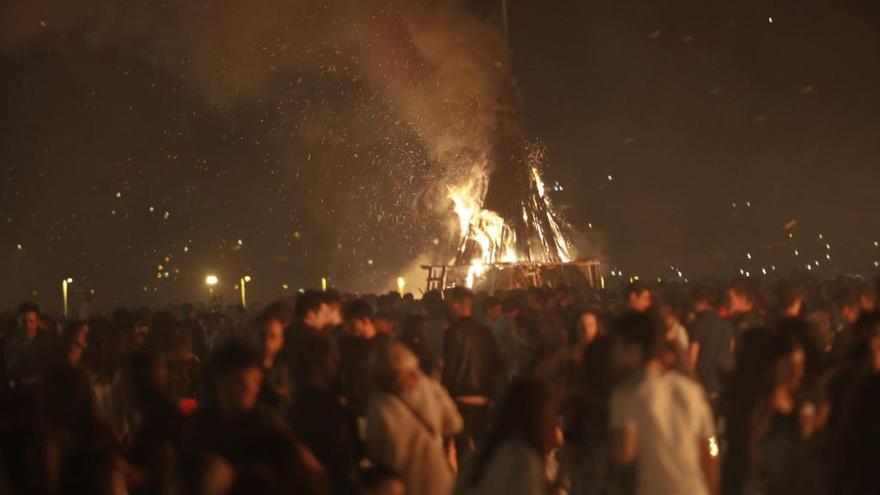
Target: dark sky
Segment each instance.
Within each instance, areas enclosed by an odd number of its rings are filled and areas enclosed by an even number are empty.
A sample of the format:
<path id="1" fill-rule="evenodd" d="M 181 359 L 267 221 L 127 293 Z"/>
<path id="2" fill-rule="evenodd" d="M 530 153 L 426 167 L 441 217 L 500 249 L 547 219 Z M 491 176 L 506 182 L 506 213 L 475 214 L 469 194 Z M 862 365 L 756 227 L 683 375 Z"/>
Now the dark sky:
<path id="1" fill-rule="evenodd" d="M 125 9 L 127 2 L 75 2 L 62 13 L 53 2 L 11 2 L 0 13 L 0 55 L 0 167 L 0 259 L 5 275 L 0 297 L 8 305 L 32 297 L 50 308 L 60 305 L 60 279 L 71 276 L 77 289 L 96 288 L 99 303 L 150 303 L 204 297 L 203 276 L 216 271 L 230 300 L 236 278 L 251 272 L 255 298 L 273 298 L 287 282 L 291 288 L 317 285 L 323 274 L 342 289 L 391 289 L 395 277 L 425 255 L 446 257 L 452 242 L 435 197 L 422 192 L 447 174 L 424 143 L 432 139 L 431 123 L 408 122 L 414 107 L 446 127 L 443 109 L 454 104 L 457 61 L 491 60 L 493 33 L 451 17 L 451 78 L 437 77 L 436 92 L 451 91 L 437 106 L 420 104 L 431 91 L 411 93 L 405 83 L 432 88 L 407 61 L 410 49 L 392 40 L 421 35 L 375 15 L 329 22 L 307 2 L 295 2 L 303 11 L 279 16 L 287 3 L 265 0 L 242 16 L 220 1 L 215 25 L 211 12 L 168 12 L 169 6 Z M 737 1 L 510 1 L 512 69 L 523 95 L 527 134 L 546 143 L 549 155 L 548 183 L 561 183 L 556 199 L 577 234 L 586 238 L 580 254 L 601 254 L 612 268 L 649 278 L 681 271 L 689 278 L 776 269 L 786 272 L 819 260 L 818 273 L 873 272 L 880 236 L 880 5 L 869 0 Z M 494 2 L 472 1 L 468 8 L 476 23 L 494 24 Z M 383 57 L 372 59 L 350 47 L 389 41 Z M 311 36 L 323 38 L 318 51 L 308 43 Z M 344 23 L 344 35 L 325 35 Z"/>

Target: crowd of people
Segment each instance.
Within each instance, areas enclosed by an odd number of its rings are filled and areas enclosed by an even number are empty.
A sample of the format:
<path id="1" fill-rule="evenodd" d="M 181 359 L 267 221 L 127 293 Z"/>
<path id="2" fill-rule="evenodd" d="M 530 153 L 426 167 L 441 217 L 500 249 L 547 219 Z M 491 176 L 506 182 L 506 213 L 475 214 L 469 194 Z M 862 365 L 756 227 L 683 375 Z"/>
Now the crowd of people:
<path id="1" fill-rule="evenodd" d="M 875 468 L 880 466 L 880 323 L 875 287 L 859 279 L 758 281 L 745 279 L 682 285 L 632 283 L 618 291 L 533 288 L 487 294 L 456 288 L 423 294 L 343 295 L 331 291 L 306 291 L 265 306 L 217 308 L 187 304 L 156 309 L 119 309 L 72 322 L 47 316 L 32 302 L 4 315 L 0 332 L 0 494 L 177 494 L 552 495 L 679 494 L 683 495 L 880 494 Z"/>

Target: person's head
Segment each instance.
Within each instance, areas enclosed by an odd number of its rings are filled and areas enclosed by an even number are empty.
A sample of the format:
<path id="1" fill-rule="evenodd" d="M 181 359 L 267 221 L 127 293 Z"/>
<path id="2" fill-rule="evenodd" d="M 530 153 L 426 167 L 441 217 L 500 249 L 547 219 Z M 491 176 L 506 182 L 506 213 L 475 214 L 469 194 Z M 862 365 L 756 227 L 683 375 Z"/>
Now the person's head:
<path id="1" fill-rule="evenodd" d="M 191 303 L 187 302 L 182 305 L 181 311 L 182 315 L 185 320 L 193 320 L 197 319 L 198 315 L 198 311 L 196 306 Z"/>
<path id="2" fill-rule="evenodd" d="M 139 319 L 134 323 L 133 330 L 133 338 L 135 347 L 140 347 L 144 342 L 148 336 L 150 332 L 150 326 L 149 322 L 145 319 Z"/>
<path id="3" fill-rule="evenodd" d="M 380 310 L 374 315 L 373 324 L 378 335 L 392 336 L 395 334 L 396 326 L 396 321 L 393 314 L 386 310 Z"/>
<path id="4" fill-rule="evenodd" d="M 527 292 L 526 299 L 526 305 L 530 311 L 543 311 L 547 306 L 548 302 L 548 298 L 545 292 L 537 288 L 535 288 Z"/>
<path id="5" fill-rule="evenodd" d="M 396 341 L 389 341 L 382 344 L 376 351 L 374 358 L 374 376 L 377 387 L 384 392 L 399 394 L 408 392 L 416 388 L 422 377 L 417 356 L 405 345 Z"/>
<path id="6" fill-rule="evenodd" d="M 267 306 L 264 311 L 266 313 L 274 316 L 281 320 L 285 328 L 292 324 L 294 320 L 294 313 L 291 307 L 284 301 L 276 301 Z"/>
<path id="7" fill-rule="evenodd" d="M 707 284 L 697 284 L 691 292 L 690 299 L 693 310 L 697 313 L 701 313 L 707 311 L 714 310 L 718 301 L 718 295 L 715 289 L 711 286 Z"/>
<path id="8" fill-rule="evenodd" d="M 400 476 L 389 469 L 380 466 L 376 466 L 363 470 L 360 474 L 360 489 L 359 491 L 360 495 L 406 495 L 406 488 Z"/>
<path id="9" fill-rule="evenodd" d="M 490 324 L 502 316 L 502 305 L 500 300 L 494 297 L 490 296 L 483 301 L 483 311 L 486 321 Z"/>
<path id="10" fill-rule="evenodd" d="M 502 304 L 502 312 L 509 318 L 514 320 L 521 310 L 521 303 L 520 299 L 512 295 L 509 295 L 503 299 Z"/>
<path id="11" fill-rule="evenodd" d="M 65 327 L 62 333 L 62 339 L 76 342 L 85 347 L 87 343 L 87 340 L 90 329 L 89 323 L 82 320 L 78 320 L 70 323 Z"/>
<path id="12" fill-rule="evenodd" d="M 877 308 L 877 295 L 873 288 L 870 285 L 864 284 L 859 287 L 859 299 L 860 311 L 864 313 L 869 313 L 875 311 Z"/>
<path id="13" fill-rule="evenodd" d="M 665 332 L 659 319 L 648 314 L 634 311 L 626 314 L 617 319 L 614 326 L 614 330 L 617 337 L 616 360 L 622 368 L 636 368 L 649 362 L 659 357 L 665 340 Z"/>
<path id="14" fill-rule="evenodd" d="M 456 319 L 473 316 L 473 295 L 471 291 L 462 287 L 454 287 L 449 294 L 449 306 L 451 311 Z"/>
<path id="15" fill-rule="evenodd" d="M 861 313 L 861 309 L 858 291 L 852 287 L 848 286 L 842 288 L 835 294 L 834 301 L 836 307 L 843 321 L 848 325 L 854 324 L 858 319 Z"/>
<path id="16" fill-rule="evenodd" d="M 579 312 L 576 321 L 576 328 L 575 341 L 588 344 L 593 342 L 600 333 L 600 319 L 597 311 L 593 309 L 586 309 Z"/>
<path id="17" fill-rule="evenodd" d="M 331 307 L 326 301 L 324 293 L 312 290 L 308 290 L 303 293 L 297 298 L 294 310 L 294 316 L 295 320 L 315 330 L 323 330 L 331 324 Z"/>
<path id="18" fill-rule="evenodd" d="M 652 295 L 647 286 L 637 280 L 627 285 L 624 294 L 626 304 L 630 310 L 640 312 L 645 312 L 651 307 L 652 301 Z"/>
<path id="19" fill-rule="evenodd" d="M 370 339 L 376 335 L 377 331 L 374 324 L 372 307 L 365 301 L 361 299 L 356 299 L 348 303 L 345 307 L 344 313 L 346 328 L 350 334 L 356 337 Z"/>
<path id="20" fill-rule="evenodd" d="M 796 317 L 800 316 L 803 306 L 804 300 L 806 296 L 806 291 L 802 284 L 792 281 L 783 284 L 780 289 L 779 300 L 783 314 L 788 317 Z"/>
<path id="21" fill-rule="evenodd" d="M 264 362 L 264 366 L 268 363 L 272 363 L 284 345 L 284 333 L 285 327 L 283 321 L 275 314 L 265 312 L 256 318 L 255 325 L 259 338 Z"/>
<path id="22" fill-rule="evenodd" d="M 262 380 L 262 370 L 259 353 L 249 346 L 241 342 L 233 341 L 222 346 L 215 350 L 209 363 L 208 372 L 216 395 L 217 405 L 222 415 L 229 416 L 239 415 L 252 410 L 257 401 Z"/>
<path id="23" fill-rule="evenodd" d="M 679 325 L 681 325 L 681 319 L 672 306 L 668 304 L 660 304 L 657 308 L 657 312 L 656 317 L 658 317 L 663 326 L 665 332 L 664 335 L 666 340 L 671 341 L 675 340 L 675 328 Z"/>
<path id="24" fill-rule="evenodd" d="M 757 297 L 756 292 L 747 278 L 737 278 L 727 287 L 727 297 L 730 314 L 735 315 L 750 312 L 754 310 Z"/>
<path id="25" fill-rule="evenodd" d="M 39 329 L 41 324 L 41 318 L 39 309 L 37 305 L 29 302 L 25 302 L 20 305 L 18 309 L 17 316 L 19 327 L 25 334 L 29 338 L 33 338 Z"/>

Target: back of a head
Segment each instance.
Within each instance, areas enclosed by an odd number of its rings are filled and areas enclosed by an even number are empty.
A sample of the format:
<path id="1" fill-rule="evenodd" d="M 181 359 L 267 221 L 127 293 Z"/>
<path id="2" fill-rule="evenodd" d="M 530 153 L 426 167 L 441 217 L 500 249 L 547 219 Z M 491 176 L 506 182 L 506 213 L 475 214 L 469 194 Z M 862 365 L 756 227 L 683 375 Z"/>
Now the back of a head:
<path id="1" fill-rule="evenodd" d="M 616 336 L 623 345 L 638 345 L 642 355 L 642 361 L 646 362 L 659 356 L 663 345 L 665 333 L 662 322 L 653 313 L 649 314 L 633 311 L 625 314 L 616 320 L 613 328 Z"/>
<path id="2" fill-rule="evenodd" d="M 709 284 L 702 283 L 696 285 L 690 293 L 690 300 L 693 305 L 706 304 L 713 308 L 718 305 L 718 292 L 716 288 Z"/>
<path id="3" fill-rule="evenodd" d="M 473 294 L 470 290 L 463 287 L 453 287 L 449 292 L 448 298 L 451 304 L 458 303 L 468 301 L 473 299 Z"/>
<path id="4" fill-rule="evenodd" d="M 383 343 L 376 349 L 373 358 L 373 373 L 376 386 L 383 391 L 393 393 L 400 393 L 398 377 L 404 374 L 418 372 L 419 368 L 418 358 L 405 344 L 392 340 Z"/>
<path id="5" fill-rule="evenodd" d="M 749 278 L 743 277 L 737 277 L 732 280 L 728 287 L 728 289 L 732 291 L 752 304 L 756 304 L 758 301 L 758 292 Z"/>
<path id="6" fill-rule="evenodd" d="M 216 349 L 209 360 L 206 370 L 210 377 L 215 379 L 227 374 L 245 370 L 256 367 L 260 367 L 260 354 L 256 348 L 243 341 L 238 340 L 234 340 L 224 344 Z"/>

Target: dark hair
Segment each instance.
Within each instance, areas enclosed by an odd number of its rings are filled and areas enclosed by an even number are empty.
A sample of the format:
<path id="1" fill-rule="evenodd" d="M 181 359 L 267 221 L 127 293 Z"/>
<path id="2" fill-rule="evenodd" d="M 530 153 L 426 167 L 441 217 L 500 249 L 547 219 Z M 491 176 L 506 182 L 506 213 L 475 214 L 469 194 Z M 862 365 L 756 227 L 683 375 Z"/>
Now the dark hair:
<path id="1" fill-rule="evenodd" d="M 857 289 L 850 285 L 846 285 L 837 291 L 834 296 L 833 301 L 836 306 L 840 308 L 857 306 L 859 303 L 859 299 L 860 295 Z"/>
<path id="2" fill-rule="evenodd" d="M 474 298 L 473 297 L 473 294 L 470 290 L 463 287 L 455 287 L 450 290 L 448 295 L 450 303 L 455 303 Z"/>
<path id="3" fill-rule="evenodd" d="M 511 295 L 504 298 L 502 302 L 502 309 L 504 313 L 509 313 L 516 310 L 521 309 L 522 304 L 519 298 Z"/>
<path id="4" fill-rule="evenodd" d="M 737 277 L 728 285 L 728 289 L 745 298 L 752 303 L 757 303 L 757 292 L 754 287 L 752 282 L 748 279 L 743 277 Z"/>
<path id="5" fill-rule="evenodd" d="M 692 304 L 695 304 L 705 302 L 714 308 L 718 303 L 718 292 L 714 286 L 703 283 L 701 284 L 697 284 L 690 293 L 690 299 Z"/>
<path id="6" fill-rule="evenodd" d="M 482 303 L 482 308 L 484 312 L 488 312 L 491 309 L 500 305 L 501 305 L 501 301 L 497 298 L 493 296 L 489 296 L 484 299 Z"/>
<path id="7" fill-rule="evenodd" d="M 309 312 L 318 310 L 322 304 L 327 304 L 327 300 L 324 293 L 312 290 L 307 290 L 301 294 L 297 299 L 294 308 L 294 319 L 297 321 L 302 321 Z"/>
<path id="8" fill-rule="evenodd" d="M 659 356 L 661 351 L 665 333 L 663 326 L 655 314 L 646 314 L 638 312 L 628 312 L 616 320 L 614 326 L 615 333 L 624 344 L 634 344 L 639 346 L 642 350 L 644 362 Z"/>
<path id="9" fill-rule="evenodd" d="M 627 285 L 624 291 L 624 298 L 628 300 L 632 294 L 638 295 L 644 292 L 649 290 L 648 286 L 642 282 L 637 280 L 627 284 Z"/>
<path id="10" fill-rule="evenodd" d="M 367 319 L 373 319 L 373 309 L 367 302 L 362 299 L 356 299 L 346 304 L 343 311 L 345 320 L 349 321 Z"/>
<path id="11" fill-rule="evenodd" d="M 17 312 L 17 316 L 20 317 L 29 312 L 34 312 L 38 315 L 40 315 L 39 307 L 35 303 L 31 302 L 22 302 L 19 306 Z"/>
<path id="12" fill-rule="evenodd" d="M 207 369 L 209 376 L 216 378 L 230 373 L 244 370 L 256 367 L 260 367 L 260 353 L 252 346 L 240 341 L 232 341 L 223 345 L 215 350 L 208 364 Z"/>

